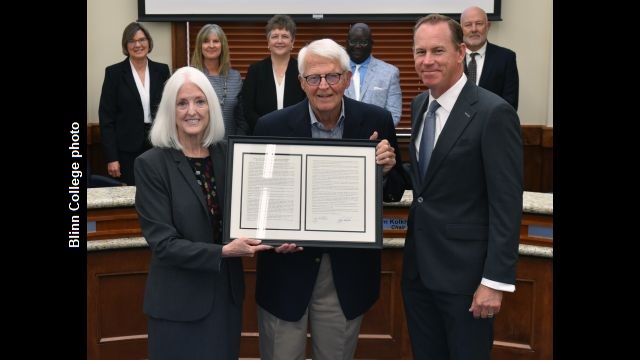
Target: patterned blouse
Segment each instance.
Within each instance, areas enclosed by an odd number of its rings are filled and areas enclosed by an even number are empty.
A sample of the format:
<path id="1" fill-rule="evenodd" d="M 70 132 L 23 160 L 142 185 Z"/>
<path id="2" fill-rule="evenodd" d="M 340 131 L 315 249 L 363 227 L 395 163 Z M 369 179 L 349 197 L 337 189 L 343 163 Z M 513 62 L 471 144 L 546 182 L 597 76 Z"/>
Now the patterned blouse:
<path id="1" fill-rule="evenodd" d="M 206 158 L 193 158 L 187 157 L 193 171 L 206 199 L 207 206 L 211 214 L 211 218 L 214 236 L 214 242 L 221 245 L 222 233 L 222 217 L 218 199 L 216 184 L 213 172 L 213 163 L 211 157 L 207 156 Z"/>
<path id="2" fill-rule="evenodd" d="M 232 135 L 247 135 L 248 125 L 245 119 L 241 101 L 241 97 L 242 79 L 240 73 L 234 69 L 230 69 L 227 76 L 217 75 L 209 75 L 205 68 L 205 73 L 213 87 L 219 100 L 223 116 L 223 121 L 225 125 L 225 136 Z"/>

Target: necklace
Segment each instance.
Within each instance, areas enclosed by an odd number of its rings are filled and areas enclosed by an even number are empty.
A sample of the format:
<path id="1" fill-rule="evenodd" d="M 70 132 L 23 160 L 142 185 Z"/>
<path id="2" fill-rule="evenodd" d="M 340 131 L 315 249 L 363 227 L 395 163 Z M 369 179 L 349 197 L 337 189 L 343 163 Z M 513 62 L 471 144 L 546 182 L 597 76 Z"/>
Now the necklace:
<path id="1" fill-rule="evenodd" d="M 214 85 L 214 89 L 216 93 L 217 96 L 218 94 L 219 101 L 221 108 L 224 104 L 227 96 L 227 84 L 228 74 L 223 77 L 223 93 L 222 97 L 220 97 Z M 212 82 L 212 86 L 215 82 L 213 80 L 216 76 L 221 77 L 223 76 L 220 74 L 210 74 L 208 70 L 206 70 L 206 74 L 210 79 L 211 84 Z"/>
<path id="2" fill-rule="evenodd" d="M 227 77 L 229 76 L 225 76 L 224 78 L 223 87 L 223 95 L 221 100 L 220 101 L 221 108 L 224 105 L 226 97 L 227 97 Z"/>

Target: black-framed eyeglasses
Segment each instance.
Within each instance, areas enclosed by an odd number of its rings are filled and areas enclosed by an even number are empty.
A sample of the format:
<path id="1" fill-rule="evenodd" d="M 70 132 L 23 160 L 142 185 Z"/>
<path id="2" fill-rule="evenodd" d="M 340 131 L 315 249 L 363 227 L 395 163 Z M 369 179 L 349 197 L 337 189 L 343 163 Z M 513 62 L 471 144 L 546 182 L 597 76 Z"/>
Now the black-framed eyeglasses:
<path id="1" fill-rule="evenodd" d="M 310 86 L 319 86 L 323 77 L 329 85 L 334 85 L 338 83 L 341 77 L 344 73 L 330 73 L 322 75 L 317 74 L 313 74 L 309 75 L 303 77 Z"/>
<path id="2" fill-rule="evenodd" d="M 369 41 L 367 40 L 348 40 L 348 44 L 351 46 L 358 46 L 366 47 L 369 43 Z"/>

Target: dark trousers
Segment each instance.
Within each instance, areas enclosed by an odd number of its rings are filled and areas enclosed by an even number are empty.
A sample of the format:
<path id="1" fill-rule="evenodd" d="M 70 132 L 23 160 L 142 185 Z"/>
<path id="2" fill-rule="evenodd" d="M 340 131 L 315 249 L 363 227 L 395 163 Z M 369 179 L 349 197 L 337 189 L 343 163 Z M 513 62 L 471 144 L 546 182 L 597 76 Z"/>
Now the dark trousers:
<path id="1" fill-rule="evenodd" d="M 419 360 L 490 360 L 493 341 L 493 319 L 475 319 L 472 313 L 468 311 L 471 306 L 472 295 L 461 295 L 444 293 L 426 288 L 419 276 L 414 279 L 402 278 L 402 290 L 408 327 L 414 359 Z"/>

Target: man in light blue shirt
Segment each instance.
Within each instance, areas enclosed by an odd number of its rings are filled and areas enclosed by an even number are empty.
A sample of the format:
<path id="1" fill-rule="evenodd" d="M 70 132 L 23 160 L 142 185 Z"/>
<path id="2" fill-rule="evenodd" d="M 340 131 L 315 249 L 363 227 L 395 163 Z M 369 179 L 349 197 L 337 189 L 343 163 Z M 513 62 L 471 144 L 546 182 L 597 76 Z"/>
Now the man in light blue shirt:
<path id="1" fill-rule="evenodd" d="M 395 66 L 371 56 L 373 41 L 369 27 L 363 23 L 356 23 L 349 30 L 346 49 L 350 59 L 350 67 L 353 74 L 351 82 L 344 94 L 348 97 L 384 108 L 391 112 L 395 127 L 400 122 L 402 108 L 402 97 L 399 79 L 399 69 Z"/>

